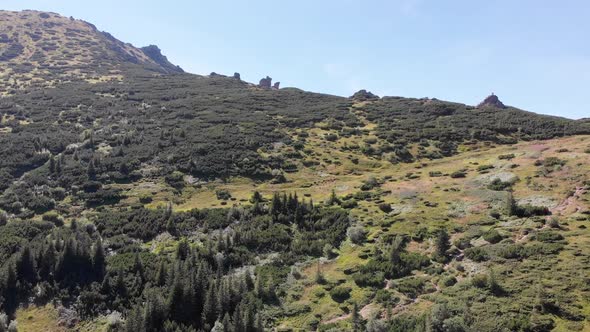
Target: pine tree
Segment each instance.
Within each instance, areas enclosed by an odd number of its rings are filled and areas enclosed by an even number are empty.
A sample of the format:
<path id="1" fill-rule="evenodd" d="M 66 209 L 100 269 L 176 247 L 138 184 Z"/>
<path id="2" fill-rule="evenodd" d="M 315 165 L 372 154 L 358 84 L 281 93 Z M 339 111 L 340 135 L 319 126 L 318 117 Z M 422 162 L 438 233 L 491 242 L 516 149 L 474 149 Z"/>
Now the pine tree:
<path id="1" fill-rule="evenodd" d="M 4 280 L 4 295 L 3 293 L 4 301 L 4 305 L 3 307 L 5 312 L 9 318 L 13 318 L 15 313 L 18 306 L 17 276 L 14 265 L 9 263 L 7 268 L 6 273 Z"/>
<path id="2" fill-rule="evenodd" d="M 232 323 L 231 319 L 228 313 L 226 312 L 225 314 L 222 322 L 223 326 L 223 332 L 227 332 L 234 331 L 234 327 Z"/>
<path id="3" fill-rule="evenodd" d="M 36 282 L 37 278 L 37 274 L 34 260 L 29 246 L 28 245 L 22 248 L 20 253 L 17 257 L 16 263 L 16 267 L 17 279 L 27 284 L 25 287 L 29 288 L 31 286 Z"/>
<path id="4" fill-rule="evenodd" d="M 353 327 L 353 331 L 363 331 L 362 326 L 362 318 L 360 315 L 357 303 L 353 303 L 353 306 L 351 314 L 351 318 Z"/>
<path id="5" fill-rule="evenodd" d="M 56 162 L 53 156 L 49 158 L 49 170 L 51 174 L 55 173 L 56 167 Z"/>
<path id="6" fill-rule="evenodd" d="M 94 280 L 98 281 L 102 281 L 103 279 L 106 268 L 106 260 L 104 250 L 104 248 L 100 239 L 95 242 L 92 258 L 92 268 L 94 275 Z"/>
<path id="7" fill-rule="evenodd" d="M 180 278 L 177 277 L 172 287 L 168 300 L 168 311 L 170 319 L 177 321 L 181 321 L 183 318 L 183 310 L 184 286 Z"/>
<path id="8" fill-rule="evenodd" d="M 263 201 L 263 197 L 262 196 L 258 191 L 254 191 L 254 192 L 250 200 L 250 202 L 254 204 L 255 203 L 259 203 Z"/>
<path id="9" fill-rule="evenodd" d="M 435 245 L 436 247 L 436 254 L 437 258 L 445 259 L 446 258 L 446 254 L 450 247 L 449 236 L 446 230 L 446 229 L 443 228 L 438 232 Z"/>
<path id="10" fill-rule="evenodd" d="M 87 175 L 89 179 L 95 179 L 96 175 L 96 171 L 95 166 L 94 159 L 91 159 L 87 167 Z"/>
<path id="11" fill-rule="evenodd" d="M 214 284 L 211 284 L 207 292 L 203 309 L 202 316 L 202 320 L 204 325 L 206 324 L 210 326 L 214 323 L 217 317 L 216 306 L 217 300 L 215 292 Z"/>
<path id="12" fill-rule="evenodd" d="M 57 254 L 54 243 L 50 240 L 48 244 L 42 248 L 38 263 L 38 268 L 39 276 L 41 280 L 49 281 L 53 281 L 53 275 L 55 272 L 55 265 L 57 261 Z"/>
<path id="13" fill-rule="evenodd" d="M 156 277 L 155 281 L 156 285 L 161 287 L 165 285 L 166 283 L 167 270 L 166 267 L 164 260 L 161 260 L 158 266 L 158 269 L 156 273 Z"/>
<path id="14" fill-rule="evenodd" d="M 190 249 L 189 245 L 186 239 L 182 239 L 178 244 L 176 250 L 176 258 L 179 260 L 185 260 L 188 256 Z"/>
<path id="15" fill-rule="evenodd" d="M 125 327 L 126 332 L 147 332 L 146 328 L 144 311 L 141 306 L 137 305 L 130 311 L 127 317 Z"/>
<path id="16" fill-rule="evenodd" d="M 334 189 L 332 189 L 330 197 L 327 202 L 327 205 L 338 205 L 341 203 L 339 199 L 336 194 Z"/>
<path id="17" fill-rule="evenodd" d="M 144 324 L 146 331 L 151 332 L 161 331 L 162 327 L 167 315 L 165 305 L 163 300 L 159 293 L 148 297 L 145 307 L 145 315 Z"/>
<path id="18" fill-rule="evenodd" d="M 278 192 L 275 192 L 273 195 L 271 206 L 271 214 L 276 217 L 277 215 L 281 213 L 281 205 L 282 207 L 280 196 Z"/>
<path id="19" fill-rule="evenodd" d="M 511 192 L 506 192 L 506 196 L 504 204 L 505 215 L 512 216 L 516 213 L 516 204 L 513 196 Z"/>
<path id="20" fill-rule="evenodd" d="M 59 159 L 57 161 L 55 167 L 55 172 L 59 174 L 62 172 L 64 161 L 63 155 L 61 155 Z"/>
<path id="21" fill-rule="evenodd" d="M 142 284 L 145 279 L 145 273 L 143 264 L 139 255 L 139 254 L 136 253 L 134 256 L 134 263 L 132 271 L 138 275 L 141 278 Z"/>

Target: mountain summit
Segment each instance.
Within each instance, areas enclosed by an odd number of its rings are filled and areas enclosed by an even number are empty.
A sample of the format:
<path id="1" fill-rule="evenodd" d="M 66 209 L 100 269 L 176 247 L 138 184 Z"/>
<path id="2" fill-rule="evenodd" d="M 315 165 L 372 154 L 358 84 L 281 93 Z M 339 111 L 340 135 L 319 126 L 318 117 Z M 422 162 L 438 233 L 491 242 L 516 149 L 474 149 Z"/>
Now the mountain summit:
<path id="1" fill-rule="evenodd" d="M 506 107 L 493 92 L 492 94 L 485 98 L 477 107 L 478 108 L 487 107 L 485 106 L 500 108 L 506 108 Z"/>
<path id="2" fill-rule="evenodd" d="M 81 79 L 90 82 L 98 82 L 121 79 L 134 71 L 146 71 L 157 74 L 175 73 L 182 72 L 181 68 L 170 63 L 155 45 L 139 49 L 130 44 L 121 42 L 108 33 L 99 31 L 94 25 L 84 21 L 66 17 L 53 13 L 27 10 L 19 12 L 0 11 L 0 75 L 1 79 L 0 89 L 8 94 L 12 90 L 20 90 L 29 86 L 48 87 L 64 82 Z"/>

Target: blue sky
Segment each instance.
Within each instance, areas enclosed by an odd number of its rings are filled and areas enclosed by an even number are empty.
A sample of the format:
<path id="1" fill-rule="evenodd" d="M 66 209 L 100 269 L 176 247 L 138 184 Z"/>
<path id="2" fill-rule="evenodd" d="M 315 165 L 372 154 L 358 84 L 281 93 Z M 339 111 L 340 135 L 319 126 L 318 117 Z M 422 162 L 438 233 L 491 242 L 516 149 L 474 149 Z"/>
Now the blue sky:
<path id="1" fill-rule="evenodd" d="M 590 117 L 590 42 L 590 2 L 583 0 L 559 1 L 537 0 L 509 0 L 487 1 L 459 0 L 400 0 L 378 1 L 365 0 L 231 1 L 222 0 L 210 1 L 141 1 L 19 0 L 1 4 L 0 8 L 9 10 L 34 9 L 51 11 L 89 21 L 120 39 L 138 46 L 157 44 L 172 62 L 193 73 L 207 74 L 213 71 L 230 75 L 237 70 L 244 80 L 255 82 L 268 74 L 283 86 L 293 86 L 306 90 L 348 96 L 362 87 L 382 96 L 432 97 L 474 105 L 493 91 L 507 104 L 535 112 L 575 118 Z"/>

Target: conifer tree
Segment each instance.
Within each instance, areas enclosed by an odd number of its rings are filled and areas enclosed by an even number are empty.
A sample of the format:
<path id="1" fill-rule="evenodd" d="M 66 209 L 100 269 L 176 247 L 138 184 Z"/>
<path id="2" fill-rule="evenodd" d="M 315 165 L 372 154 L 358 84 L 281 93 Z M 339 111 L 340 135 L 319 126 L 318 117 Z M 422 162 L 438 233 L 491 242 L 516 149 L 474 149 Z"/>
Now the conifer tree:
<path id="1" fill-rule="evenodd" d="M 35 283 L 37 279 L 37 274 L 35 264 L 31 251 L 30 247 L 25 245 L 17 257 L 16 263 L 16 267 L 17 279 L 27 284 L 29 287 Z"/>
<path id="2" fill-rule="evenodd" d="M 9 318 L 13 318 L 16 311 L 18 305 L 17 276 L 14 265 L 15 264 L 9 263 L 5 273 L 4 283 L 4 292 L 3 296 L 4 300 L 4 305 L 3 307 L 5 312 Z"/>
<path id="3" fill-rule="evenodd" d="M 435 245 L 436 247 L 436 252 L 435 252 L 437 257 L 442 259 L 446 258 L 446 254 L 450 247 L 449 236 L 446 230 L 446 229 L 443 228 L 438 232 Z"/>
<path id="4" fill-rule="evenodd" d="M 106 260 L 104 250 L 101 239 L 98 239 L 95 243 L 92 258 L 92 269 L 94 273 L 94 277 L 96 281 L 103 281 L 104 275 L 106 268 Z"/>
<path id="5" fill-rule="evenodd" d="M 156 285 L 161 287 L 165 285 L 166 283 L 167 272 L 166 265 L 164 261 L 165 260 L 161 260 L 158 266 L 158 271 L 157 269 L 155 281 Z"/>

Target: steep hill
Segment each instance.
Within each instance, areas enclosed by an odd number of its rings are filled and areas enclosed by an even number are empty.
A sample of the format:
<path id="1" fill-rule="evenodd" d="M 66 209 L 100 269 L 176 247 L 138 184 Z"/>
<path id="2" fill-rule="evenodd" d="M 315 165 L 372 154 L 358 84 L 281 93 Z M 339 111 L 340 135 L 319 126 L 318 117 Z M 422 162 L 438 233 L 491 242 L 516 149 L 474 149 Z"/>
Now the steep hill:
<path id="1" fill-rule="evenodd" d="M 429 98 L 379 97 L 363 89 L 348 98 L 286 88 L 265 89 L 234 77 L 190 75 L 168 61 L 154 45 L 138 49 L 94 28 L 91 24 L 49 12 L 0 12 L 0 85 L 0 226 L 0 309 L 27 331 L 45 330 L 174 331 L 261 331 L 265 330 L 372 331 L 566 331 L 590 329 L 589 258 L 590 122 L 536 114 L 502 104 L 495 95 L 477 107 Z"/>
<path id="2" fill-rule="evenodd" d="M 54 13 L 31 11 L 16 12 L 0 11 L 0 75 L 2 83 L 0 89 L 6 93 L 29 86 L 52 86 L 61 82 L 82 79 L 91 82 L 114 80 L 120 80 L 128 71 L 142 69 L 159 73 L 170 73 L 183 72 L 180 68 L 169 63 L 156 46 L 139 49 L 118 40 L 109 34 L 97 30 L 95 26 L 84 21 L 64 17 Z"/>

